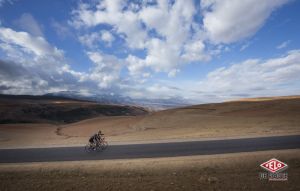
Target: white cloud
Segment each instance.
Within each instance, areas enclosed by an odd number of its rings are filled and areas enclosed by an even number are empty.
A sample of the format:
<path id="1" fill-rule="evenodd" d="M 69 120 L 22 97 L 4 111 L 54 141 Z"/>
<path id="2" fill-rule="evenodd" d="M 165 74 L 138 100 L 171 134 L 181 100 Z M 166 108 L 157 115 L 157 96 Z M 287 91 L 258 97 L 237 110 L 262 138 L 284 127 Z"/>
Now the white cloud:
<path id="1" fill-rule="evenodd" d="M 281 57 L 266 60 L 252 59 L 244 61 L 240 63 L 234 64 L 232 66 L 219 68 L 209 73 L 206 78 L 198 84 L 199 89 L 205 94 L 213 94 L 217 96 L 222 96 L 230 98 L 234 95 L 247 94 L 254 96 L 272 95 L 276 94 L 280 95 L 295 94 L 300 93 L 300 75 L 299 77 L 300 69 L 300 50 L 294 50 Z M 296 89 L 291 88 L 296 86 Z"/>
<path id="2" fill-rule="evenodd" d="M 82 44 L 91 49 L 93 48 L 97 48 L 98 46 L 98 44 L 101 39 L 101 34 L 96 32 L 92 32 L 94 33 L 86 34 L 85 34 L 81 36 L 79 36 L 79 40 Z"/>
<path id="3" fill-rule="evenodd" d="M 148 6 L 143 8 L 140 12 L 140 18 L 146 25 L 149 30 L 155 30 L 159 36 L 163 37 L 165 40 L 154 38 L 149 39 L 146 44 L 147 52 L 148 53 L 145 59 L 146 64 L 145 65 L 152 68 L 155 72 L 167 72 L 170 76 L 174 76 L 177 72 L 177 68 L 186 63 L 193 61 L 206 61 L 210 57 L 205 55 L 205 45 L 202 38 L 197 38 L 190 32 L 194 25 L 193 17 L 196 11 L 193 1 L 176 1 L 171 7 L 167 1 L 159 1 L 157 6 Z"/>
<path id="4" fill-rule="evenodd" d="M 70 65 L 67 64 L 63 51 L 49 44 L 44 38 L 33 36 L 26 32 L 18 32 L 8 28 L 0 27 L 0 53 L 3 53 L 4 58 L 1 58 L 0 71 L 0 87 L 8 87 L 3 89 L 0 88 L 0 93 L 23 94 L 39 94 L 46 93 L 52 90 L 67 90 L 83 82 L 85 74 L 81 72 L 77 72 L 71 69 Z"/>
<path id="5" fill-rule="evenodd" d="M 147 92 L 147 95 L 152 96 L 150 97 L 154 98 L 158 96 L 162 98 L 173 97 L 171 96 L 175 95 L 170 92 L 175 92 L 169 87 L 164 85 L 158 84 L 154 84 L 150 86 L 149 86 L 146 88 L 145 88 Z"/>
<path id="6" fill-rule="evenodd" d="M 136 75 L 137 71 L 141 71 L 146 68 L 150 68 L 155 72 L 164 72 L 176 75 L 178 67 L 191 61 L 206 61 L 209 57 L 205 52 L 205 47 L 204 40 L 198 37 L 199 32 L 199 28 L 195 28 L 195 23 L 192 19 L 196 12 L 193 0 L 183 1 L 177 1 L 173 3 L 166 1 L 158 1 L 158 5 L 150 5 L 146 3 L 131 3 L 127 7 L 124 1 L 109 1 L 105 0 L 96 5 L 97 9 L 92 9 L 92 6 L 83 3 L 79 4 L 78 9 L 73 11 L 73 19 L 69 22 L 76 28 L 94 28 L 99 25 L 104 24 L 108 24 L 112 27 L 113 33 L 124 39 L 128 48 L 134 50 L 138 49 L 146 51 L 146 56 L 143 58 L 128 54 L 127 62 L 130 62 L 128 69 L 130 73 Z M 115 39 L 110 33 L 102 33 L 101 39 L 109 43 Z M 91 45 L 97 38 L 92 39 L 90 35 Z M 195 34 L 191 33 L 193 28 Z M 195 44 L 192 39 L 197 41 Z"/>
<path id="7" fill-rule="evenodd" d="M 177 47 L 170 44 L 162 40 L 155 38 L 148 42 L 148 54 L 145 59 L 146 66 L 147 66 L 151 67 L 154 71 L 159 72 L 163 71 L 164 72 L 168 72 L 174 68 L 175 67 L 176 68 L 180 62 L 180 56 Z"/>
<path id="8" fill-rule="evenodd" d="M 146 37 L 146 33 L 142 29 L 142 25 L 138 20 L 138 16 L 133 12 L 129 10 L 127 11 L 121 11 L 124 6 L 123 1 L 119 0 L 111 1 L 105 0 L 100 2 L 96 6 L 98 10 L 94 11 L 94 5 L 84 4 L 86 3 L 80 3 L 78 9 L 73 11 L 74 19 L 69 23 L 77 28 L 84 27 L 94 27 L 101 24 L 109 24 L 114 26 L 117 33 L 126 35 L 126 40 L 128 44 L 131 48 L 143 48 L 144 44 L 144 41 Z"/>
<path id="9" fill-rule="evenodd" d="M 18 26 L 19 26 L 20 29 L 29 33 L 34 36 L 38 36 L 42 37 L 44 36 L 42 30 L 40 26 L 33 16 L 29 13 L 23 13 L 20 18 L 14 21 L 14 24 Z"/>
<path id="10" fill-rule="evenodd" d="M 175 87 L 169 86 L 168 84 L 164 84 L 160 82 L 159 83 L 149 84 L 148 83 L 146 87 L 145 84 L 136 85 L 132 87 L 133 86 L 125 86 L 126 92 L 130 97 L 137 98 L 145 99 L 145 95 L 147 95 L 146 98 L 149 99 L 165 99 L 172 98 L 180 96 L 184 96 L 183 97 L 185 96 L 181 94 L 184 93 L 179 89 Z"/>
<path id="11" fill-rule="evenodd" d="M 205 53 L 205 46 L 203 42 L 198 40 L 199 41 L 195 40 L 197 41 L 191 41 L 185 44 L 184 47 L 184 53 L 182 56 L 182 57 L 187 63 L 201 60 L 206 61 L 210 60 L 210 55 Z"/>
<path id="12" fill-rule="evenodd" d="M 264 23 L 274 10 L 287 2 L 289 0 L 265 0 L 259 3 L 254 0 L 238 1 L 240 0 L 201 0 L 201 13 L 197 11 L 195 4 L 193 0 L 171 2 L 166 0 L 160 0 L 155 3 L 148 4 L 147 2 L 139 3 L 130 2 L 123 0 L 113 1 L 105 0 L 98 3 L 92 4 L 79 3 L 78 8 L 72 12 L 73 18 L 68 22 L 79 30 L 94 29 L 103 24 L 107 24 L 111 26 L 111 30 L 104 33 L 99 37 L 99 34 L 93 33 L 88 36 L 81 36 L 80 39 L 91 48 L 100 38 L 104 41 L 111 43 L 114 39 L 111 33 L 120 38 L 125 40 L 127 48 L 131 50 L 141 50 L 145 52 L 146 56 L 135 55 L 129 51 L 126 60 L 129 72 L 135 76 L 146 69 L 150 69 L 154 72 L 165 72 L 169 77 L 176 75 L 182 66 L 194 62 L 204 62 L 210 60 L 212 56 L 218 55 L 228 47 L 222 45 L 222 43 L 232 43 L 254 34 Z M 195 21 L 194 17 L 202 13 L 203 15 L 203 24 Z M 217 44 L 208 50 L 207 51 L 210 41 Z M 240 49 L 245 50 L 246 45 Z M 221 46 L 226 48 L 218 48 Z"/>
<path id="13" fill-rule="evenodd" d="M 300 94 L 300 50 L 293 50 L 282 56 L 264 60 L 258 59 L 250 59 L 231 65 L 232 66 L 218 68 L 208 73 L 206 77 L 198 82 L 192 81 L 161 81 L 159 80 L 155 83 L 144 87 L 140 87 L 139 91 L 143 92 L 152 97 L 156 97 L 167 98 L 168 96 L 175 95 L 189 100 L 195 103 L 220 102 L 226 100 L 235 99 L 245 97 L 275 96 L 290 95 L 296 95 Z M 140 96 L 136 90 L 132 90 L 133 95 Z"/>
<path id="14" fill-rule="evenodd" d="M 120 73 L 123 66 L 121 61 L 114 56 L 108 55 L 98 52 L 87 52 L 87 55 L 94 64 L 94 66 L 90 68 L 88 72 L 82 72 L 74 71 L 65 58 L 63 51 L 51 45 L 43 37 L 36 37 L 26 32 L 18 32 L 11 29 L 0 27 L 0 53 L 4 53 L 5 57 L 5 60 L 0 59 L 0 93 L 25 94 L 41 94 L 53 91 L 65 91 L 77 89 L 84 90 L 95 90 L 99 91 L 105 89 L 118 89 L 120 78 Z M 14 60 L 13 62 L 8 60 Z"/>
<path id="15" fill-rule="evenodd" d="M 160 0 L 155 3 L 139 2 L 137 3 L 124 0 L 113 1 L 106 0 L 92 4 L 79 3 L 77 9 L 72 11 L 72 19 L 68 22 L 80 32 L 85 31 L 94 31 L 87 34 L 81 35 L 79 39 L 89 50 L 88 54 L 90 58 L 95 64 L 95 72 L 88 78 L 98 81 L 98 86 L 103 88 L 109 86 L 119 80 L 122 67 L 127 67 L 130 76 L 128 78 L 132 81 L 143 83 L 155 73 L 163 72 L 169 77 L 174 77 L 179 73 L 182 66 L 194 62 L 202 62 L 209 61 L 212 57 L 220 55 L 223 52 L 229 50 L 227 43 L 235 42 L 252 35 L 262 26 L 274 10 L 287 2 L 289 0 L 265 0 L 259 3 L 254 0 L 239 1 L 235 0 L 231 1 L 227 0 L 201 0 L 201 12 L 197 11 L 194 0 L 180 1 L 174 1 Z M 128 54 L 125 59 L 119 59 L 115 56 L 111 55 L 105 55 L 100 51 L 97 45 L 100 41 L 105 41 L 110 45 L 116 38 L 124 39 Z M 201 14 L 203 15 L 203 24 L 193 19 Z M 95 32 L 104 24 L 110 27 L 104 31 Z M 136 50 L 144 51 L 145 55 L 135 54 Z M 241 51 L 248 47 L 249 43 L 241 47 Z M 105 59 L 102 57 L 110 57 L 110 60 Z M 109 73 L 109 72 L 117 77 L 112 77 Z M 114 66 L 119 67 L 111 67 L 110 62 Z M 100 62 L 97 57 L 101 57 Z"/>
<path id="16" fill-rule="evenodd" d="M 203 15 L 204 16 L 203 21 L 204 27 L 210 40 L 216 43 L 228 43 L 235 42 L 239 40 L 253 35 L 256 31 L 260 29 L 274 10 L 275 10 L 282 5 L 288 2 L 288 0 L 264 0 L 260 1 L 254 0 L 246 0 L 242 1 L 238 0 L 201 0 L 201 7 L 204 12 Z"/>
<path id="17" fill-rule="evenodd" d="M 145 64 L 144 60 L 141 59 L 135 56 L 131 55 L 129 55 L 126 59 L 127 65 L 128 65 L 127 67 L 129 71 L 131 76 L 136 76 L 141 75 L 145 67 L 146 62 Z"/>
<path id="18" fill-rule="evenodd" d="M 175 77 L 177 73 L 181 72 L 180 71 L 179 69 L 173 69 L 168 73 L 168 77 Z"/>
<path id="19" fill-rule="evenodd" d="M 113 86 L 117 86 L 113 84 L 116 83 L 119 79 L 120 74 L 122 66 L 122 65 L 118 58 L 115 57 L 110 55 L 106 55 L 102 53 L 98 52 L 86 52 L 89 57 L 89 58 L 95 65 L 94 67 L 90 69 L 90 73 L 88 74 L 88 78 L 91 80 L 96 82 L 100 88 L 110 88 Z"/>
<path id="20" fill-rule="evenodd" d="M 111 44 L 115 39 L 113 35 L 108 31 L 102 31 L 101 34 L 101 39 L 106 42 L 110 45 L 111 45 Z"/>
<path id="21" fill-rule="evenodd" d="M 149 29 L 153 29 L 160 35 L 166 38 L 167 43 L 172 43 L 174 47 L 179 47 L 189 38 L 191 25 L 193 24 L 193 16 L 196 12 L 194 4 L 191 0 L 186 1 L 176 1 L 173 5 L 169 5 L 167 1 L 158 1 L 158 6 L 149 6 L 145 7 L 141 10 L 139 15 L 141 19 L 146 25 Z"/>
<path id="22" fill-rule="evenodd" d="M 288 41 L 285 41 L 280 44 L 275 48 L 280 49 L 281 49 L 285 48 L 289 45 L 291 41 L 290 40 L 286 40 Z"/>
<path id="23" fill-rule="evenodd" d="M 96 49 L 98 48 L 101 41 L 105 42 L 109 46 L 111 46 L 111 44 L 115 39 L 113 35 L 108 31 L 102 31 L 98 32 L 93 32 L 89 34 L 85 34 L 78 37 L 79 41 L 85 46 L 90 49 Z"/>
<path id="24" fill-rule="evenodd" d="M 22 51 L 29 52 L 33 53 L 38 56 L 43 56 L 52 55 L 61 56 L 63 52 L 54 47 L 50 46 L 44 38 L 40 37 L 36 37 L 32 36 L 28 33 L 24 32 L 17 32 L 9 28 L 0 27 L 0 40 L 4 43 L 8 45 L 12 45 L 20 47 Z"/>
<path id="25" fill-rule="evenodd" d="M 90 89 L 103 92 L 105 90 L 120 90 L 123 94 L 141 96 L 147 95 L 151 98 L 177 96 L 188 97 L 202 101 L 211 100 L 218 100 L 235 95 L 247 94 L 256 95 L 292 91 L 291 85 L 298 91 L 299 51 L 293 51 L 281 57 L 267 60 L 254 59 L 235 64 L 229 67 L 220 68 L 210 73 L 195 88 L 195 82 L 182 82 L 175 78 L 184 65 L 194 62 L 203 62 L 208 61 L 233 47 L 228 44 L 251 36 L 264 24 L 273 11 L 288 1 L 286 0 L 264 0 L 260 2 L 249 0 L 242 1 L 234 0 L 201 0 L 201 11 L 199 11 L 194 0 L 178 1 L 161 0 L 152 2 L 144 1 L 102 0 L 104 1 L 93 1 L 89 4 L 80 1 L 76 10 L 72 10 L 72 16 L 67 27 L 60 23 L 53 21 L 51 24 L 58 34 L 71 33 L 84 45 L 84 51 L 94 65 L 85 72 L 78 72 L 73 70 L 71 66 L 66 60 L 63 51 L 50 44 L 42 35 L 42 31 L 38 24 L 30 14 L 23 15 L 19 20 L 20 27 L 23 31 L 16 31 L 9 28 L 0 27 L 0 50 L 5 56 L 0 66 L 0 92 L 17 92 L 18 87 L 23 92 L 33 92 L 55 91 L 73 89 Z M 101 50 L 103 44 L 111 46 L 115 45 L 119 47 L 105 47 L 111 49 L 121 47 L 123 56 L 118 58 L 120 52 L 114 51 L 110 55 L 103 53 L 109 51 Z M 172 78 L 168 82 L 153 78 L 162 74 Z M 246 43 L 241 48 L 241 52 L 250 44 Z M 203 23 L 199 20 L 203 13 Z M 15 60 L 10 63 L 6 60 Z M 11 73 L 13 77 L 7 77 Z M 71 26 L 74 31 L 70 32 Z"/>

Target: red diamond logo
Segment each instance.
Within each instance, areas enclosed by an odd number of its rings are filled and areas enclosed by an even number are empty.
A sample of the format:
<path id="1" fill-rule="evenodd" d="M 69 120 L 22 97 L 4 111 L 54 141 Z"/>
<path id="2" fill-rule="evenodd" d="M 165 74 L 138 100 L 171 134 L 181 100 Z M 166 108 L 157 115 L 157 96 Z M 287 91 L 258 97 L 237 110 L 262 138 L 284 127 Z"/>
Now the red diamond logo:
<path id="1" fill-rule="evenodd" d="M 268 161 L 261 164 L 260 166 L 270 172 L 273 173 L 284 170 L 285 169 L 289 166 L 288 165 L 274 158 L 272 159 L 271 159 Z"/>

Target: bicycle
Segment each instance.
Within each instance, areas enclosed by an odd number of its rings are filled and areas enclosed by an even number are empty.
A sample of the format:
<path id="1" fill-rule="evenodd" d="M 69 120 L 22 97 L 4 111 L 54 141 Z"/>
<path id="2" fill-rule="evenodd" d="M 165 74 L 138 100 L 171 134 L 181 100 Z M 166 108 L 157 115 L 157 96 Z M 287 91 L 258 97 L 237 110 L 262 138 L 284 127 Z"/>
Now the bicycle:
<path id="1" fill-rule="evenodd" d="M 85 147 L 85 150 L 86 152 L 90 152 L 97 151 L 97 152 L 105 150 L 108 146 L 107 140 L 106 142 L 104 137 L 102 138 L 101 139 L 101 140 L 95 144 L 89 142 Z"/>

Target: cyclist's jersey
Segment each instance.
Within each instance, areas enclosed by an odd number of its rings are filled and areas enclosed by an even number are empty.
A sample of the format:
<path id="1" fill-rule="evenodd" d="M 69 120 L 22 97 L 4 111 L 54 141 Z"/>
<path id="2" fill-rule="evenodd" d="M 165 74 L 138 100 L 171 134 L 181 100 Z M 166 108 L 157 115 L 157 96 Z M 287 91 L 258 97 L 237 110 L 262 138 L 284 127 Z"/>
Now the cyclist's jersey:
<path id="1" fill-rule="evenodd" d="M 89 141 L 92 142 L 99 142 L 100 140 L 100 136 L 97 134 L 95 134 L 91 137 L 90 137 Z"/>

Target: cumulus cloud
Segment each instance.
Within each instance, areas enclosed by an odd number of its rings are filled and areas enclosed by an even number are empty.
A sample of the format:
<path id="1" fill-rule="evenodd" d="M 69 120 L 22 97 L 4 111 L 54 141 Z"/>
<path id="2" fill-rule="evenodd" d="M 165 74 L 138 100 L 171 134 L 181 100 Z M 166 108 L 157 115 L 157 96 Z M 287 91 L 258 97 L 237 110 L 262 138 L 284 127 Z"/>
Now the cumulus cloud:
<path id="1" fill-rule="evenodd" d="M 238 0 L 201 0 L 201 6 L 203 13 L 203 24 L 209 38 L 209 39 L 215 43 L 228 43 L 235 42 L 239 40 L 253 35 L 257 30 L 261 28 L 271 14 L 276 9 L 289 1 L 290 0 L 264 0 L 260 1 L 254 0 L 246 0 L 242 1 Z"/>
<path id="2" fill-rule="evenodd" d="M 124 39 L 128 48 L 134 50 L 142 50 L 146 52 L 146 57 L 141 57 L 130 53 L 125 61 L 129 62 L 128 67 L 130 74 L 136 75 L 138 71 L 142 71 L 148 68 L 155 72 L 167 72 L 169 76 L 173 76 L 179 71 L 177 67 L 192 61 L 207 61 L 209 58 L 205 52 L 205 47 L 204 40 L 199 37 L 199 28 L 195 28 L 196 23 L 194 22 L 193 17 L 196 13 L 195 3 L 191 0 L 185 1 L 176 1 L 173 3 L 166 1 L 158 1 L 157 4 L 145 3 L 138 3 L 122 1 L 111 1 L 105 0 L 93 5 L 80 3 L 77 9 L 73 11 L 73 17 L 70 21 L 71 25 L 78 29 L 85 28 L 93 29 L 102 24 L 107 24 L 112 27 L 111 31 L 116 34 L 119 38 Z M 102 33 L 101 39 L 110 43 L 115 39 L 108 30 Z M 95 35 L 89 35 L 88 39 L 80 37 L 81 41 L 88 41 L 89 46 L 94 43 L 99 37 Z M 196 40 L 196 42 L 191 41 Z"/>
<path id="3" fill-rule="evenodd" d="M 70 22 L 70 24 L 77 28 L 84 27 L 94 27 L 101 24 L 109 24 L 114 26 L 116 31 L 120 34 L 126 34 L 126 40 L 129 46 L 133 48 L 140 48 L 144 46 L 144 41 L 146 37 L 146 33 L 142 30 L 142 26 L 140 22 L 138 22 L 138 17 L 135 13 L 131 11 L 127 11 L 123 12 L 122 10 L 126 4 L 120 0 L 113 1 L 105 0 L 100 2 L 96 6 L 97 8 L 94 12 L 94 4 L 80 3 L 77 9 L 73 11 L 74 18 Z"/>
<path id="4" fill-rule="evenodd" d="M 94 66 L 90 68 L 88 72 L 82 72 L 74 71 L 69 63 L 68 63 L 63 51 L 50 44 L 42 37 L 36 37 L 26 32 L 18 32 L 8 28 L 0 27 L 0 53 L 5 54 L 5 59 L 0 59 L 0 93 L 23 94 L 41 94 L 56 91 L 80 90 L 81 91 L 88 90 L 86 91 L 103 90 L 118 90 L 118 85 L 117 81 L 120 81 L 119 75 L 123 66 L 120 60 L 114 56 L 103 54 L 99 52 L 87 52 L 87 55 L 94 64 Z"/>
<path id="5" fill-rule="evenodd" d="M 81 43 L 82 44 L 87 47 L 91 49 L 99 47 L 98 46 L 98 44 L 101 39 L 101 34 L 96 32 L 93 32 L 89 34 L 86 34 L 79 36 L 79 40 Z"/>
<path id="6" fill-rule="evenodd" d="M 40 67 L 24 65 L 24 63 L 19 63 L 6 60 L 0 60 L 0 88 L 0 93 L 11 94 L 35 94 L 33 95 L 43 94 L 51 92 L 72 90 L 77 89 L 79 86 L 82 90 L 87 85 L 79 81 L 77 76 L 73 73 L 75 71 L 59 71 L 46 67 L 47 69 Z"/>
<path id="7" fill-rule="evenodd" d="M 102 31 L 101 34 L 101 39 L 106 42 L 110 45 L 111 45 L 111 44 L 115 39 L 113 35 L 108 31 Z"/>
<path id="8" fill-rule="evenodd" d="M 51 45 L 42 37 L 36 37 L 26 32 L 18 32 L 8 28 L 0 27 L 0 52 L 4 53 L 5 58 L 1 60 L 0 67 L 0 78 L 1 80 L 0 87 L 8 87 L 1 90 L 1 93 L 24 94 L 39 94 L 52 91 L 53 90 L 65 90 L 72 87 L 76 87 L 84 78 L 85 74 L 80 72 L 73 71 L 65 60 L 63 51 Z"/>
<path id="9" fill-rule="evenodd" d="M 98 48 L 101 41 L 108 45 L 109 46 L 111 46 L 112 43 L 115 39 L 113 35 L 108 31 L 103 30 L 99 32 L 94 32 L 87 34 L 80 35 L 78 38 L 81 43 L 82 44 L 88 48 L 91 49 L 96 49 Z"/>
<path id="10" fill-rule="evenodd" d="M 46 75 L 47 76 L 48 76 L 47 72 L 43 71 L 31 66 L 29 67 L 23 65 L 19 63 L 12 62 L 10 61 L 0 60 L 0 87 L 7 87 L 5 88 L 1 88 L 0 91 L 1 93 L 12 94 L 40 94 L 44 93 L 45 90 L 49 88 L 50 83 L 55 83 L 54 81 L 51 81 L 51 79 L 47 79 Z"/>
<path id="11" fill-rule="evenodd" d="M 88 78 L 98 83 L 99 88 L 105 88 L 114 86 L 114 85 L 119 79 L 120 73 L 122 66 L 121 61 L 120 63 L 119 59 L 114 56 L 108 55 L 103 54 L 99 52 L 87 52 L 87 54 L 90 59 L 95 65 L 94 67 L 90 69 L 90 73 L 88 76 Z"/>
<path id="12" fill-rule="evenodd" d="M 209 94 L 213 94 L 217 96 L 222 96 L 230 98 L 234 95 L 248 94 L 253 96 L 276 95 L 284 95 L 292 93 L 300 93 L 300 76 L 298 75 L 300 71 L 300 50 L 293 50 L 295 51 L 290 51 L 285 55 L 281 57 L 264 60 L 256 59 L 251 59 L 226 67 L 219 68 L 209 73 L 205 79 L 198 83 L 199 89 L 204 93 Z"/>
<path id="13" fill-rule="evenodd" d="M 78 72 L 73 70 L 71 65 L 65 57 L 64 51 L 50 44 L 45 37 L 41 28 L 33 16 L 28 13 L 23 14 L 16 22 L 22 31 L 15 30 L 0 26 L 0 53 L 5 56 L 0 61 L 0 93 L 39 93 L 55 91 L 80 89 L 81 91 L 96 90 L 100 92 L 113 90 L 118 91 L 125 95 L 140 97 L 146 95 L 152 98 L 166 98 L 175 95 L 200 101 L 218 101 L 238 95 L 264 95 L 270 93 L 299 92 L 298 76 L 299 70 L 299 50 L 292 51 L 281 57 L 266 60 L 252 59 L 226 67 L 220 68 L 211 72 L 195 86 L 195 81 L 189 82 L 184 82 L 174 79 L 184 66 L 191 63 L 199 63 L 208 61 L 224 52 L 229 50 L 230 44 L 252 36 L 261 28 L 273 11 L 285 4 L 289 0 L 263 0 L 258 3 L 254 0 L 202 0 L 199 7 L 194 0 L 179 1 L 170 1 L 166 0 L 150 1 L 103 0 L 86 2 L 81 0 L 72 12 L 67 26 L 52 20 L 51 25 L 60 37 L 65 38 L 64 34 L 74 35 L 83 46 L 83 51 L 93 64 L 87 71 Z M 172 78 L 164 81 L 151 77 L 162 74 Z M 122 56 L 116 51 L 111 51 L 115 45 L 123 49 Z M 245 43 L 240 50 L 245 50 L 250 43 Z M 288 42 L 278 46 L 282 48 L 287 46 Z"/>
<path id="14" fill-rule="evenodd" d="M 289 0 L 264 0 L 259 3 L 255 0 L 248 0 L 244 1 L 234 0 L 202 0 L 200 4 L 200 11 L 193 0 L 181 1 L 170 1 L 162 0 L 149 3 L 147 1 L 141 2 L 130 2 L 123 0 L 114 1 L 104 0 L 93 4 L 79 3 L 78 8 L 72 11 L 72 19 L 68 22 L 78 30 L 85 29 L 95 30 L 98 26 L 105 25 L 109 25 L 111 29 L 102 33 L 100 37 L 99 32 L 94 32 L 87 36 L 80 36 L 79 40 L 91 48 L 100 40 L 110 43 L 115 39 L 111 32 L 120 38 L 125 40 L 127 48 L 134 50 L 141 50 L 145 52 L 145 56 L 136 55 L 129 52 L 125 61 L 129 63 L 127 66 L 130 73 L 136 76 L 138 72 L 143 72 L 146 68 L 150 69 L 154 72 L 162 72 L 167 73 L 170 77 L 176 75 L 182 66 L 194 62 L 202 62 L 209 61 L 212 57 L 224 50 L 218 48 L 216 49 L 206 50 L 212 41 L 215 44 L 230 43 L 235 42 L 252 35 L 262 26 L 273 11 L 287 2 Z M 195 16 L 203 15 L 203 24 L 195 20 Z M 244 50 L 246 46 L 240 49 Z"/>
<path id="15" fill-rule="evenodd" d="M 292 50 L 281 56 L 267 59 L 250 59 L 237 63 L 231 65 L 231 66 L 218 68 L 210 72 L 201 80 L 197 82 L 193 81 L 178 81 L 174 82 L 170 81 L 161 81 L 144 87 L 140 87 L 140 91 L 131 90 L 133 95 L 142 96 L 138 92 L 142 92 L 153 97 L 157 95 L 164 98 L 170 97 L 172 95 L 176 95 L 189 100 L 194 103 L 209 102 L 218 102 L 245 97 L 275 96 L 288 95 L 296 95 L 300 94 L 300 76 L 298 75 L 300 71 L 300 50 Z"/>
<path id="16" fill-rule="evenodd" d="M 11 29 L 10 28 L 0 27 L 0 40 L 1 40 L 3 44 L 8 45 L 21 47 L 20 48 L 19 50 L 23 52 L 32 53 L 38 56 L 43 56 L 52 55 L 61 56 L 62 52 L 56 48 L 51 46 L 46 42 L 44 38 L 40 37 L 35 37 L 26 32 L 18 32 Z"/>

